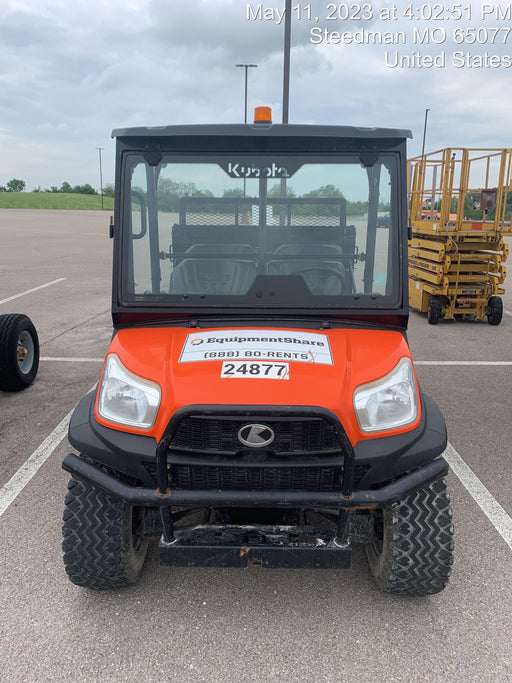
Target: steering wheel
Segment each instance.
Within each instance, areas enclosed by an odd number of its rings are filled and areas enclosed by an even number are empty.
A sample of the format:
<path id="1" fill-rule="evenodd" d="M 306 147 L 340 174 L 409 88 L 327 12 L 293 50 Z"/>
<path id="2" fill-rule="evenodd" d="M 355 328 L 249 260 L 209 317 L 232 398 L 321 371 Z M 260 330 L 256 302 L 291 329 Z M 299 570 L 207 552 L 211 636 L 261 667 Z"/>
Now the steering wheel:
<path id="1" fill-rule="evenodd" d="M 328 267 L 309 267 L 297 271 L 293 274 L 303 277 L 306 285 L 313 295 L 326 295 L 335 296 L 341 294 L 345 291 L 346 284 L 344 275 L 334 268 Z"/>

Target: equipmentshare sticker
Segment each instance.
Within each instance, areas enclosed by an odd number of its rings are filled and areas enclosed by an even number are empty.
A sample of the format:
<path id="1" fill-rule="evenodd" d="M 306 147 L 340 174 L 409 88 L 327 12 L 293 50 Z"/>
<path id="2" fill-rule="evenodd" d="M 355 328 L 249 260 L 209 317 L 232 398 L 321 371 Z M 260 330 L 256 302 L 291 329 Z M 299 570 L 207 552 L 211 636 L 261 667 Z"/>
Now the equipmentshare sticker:
<path id="1" fill-rule="evenodd" d="M 195 362 L 213 360 L 254 360 L 288 361 L 314 363 L 326 365 L 332 365 L 333 361 L 328 337 L 323 334 L 299 331 L 263 330 L 245 330 L 227 330 L 196 332 L 188 334 L 180 358 L 179 362 Z"/>

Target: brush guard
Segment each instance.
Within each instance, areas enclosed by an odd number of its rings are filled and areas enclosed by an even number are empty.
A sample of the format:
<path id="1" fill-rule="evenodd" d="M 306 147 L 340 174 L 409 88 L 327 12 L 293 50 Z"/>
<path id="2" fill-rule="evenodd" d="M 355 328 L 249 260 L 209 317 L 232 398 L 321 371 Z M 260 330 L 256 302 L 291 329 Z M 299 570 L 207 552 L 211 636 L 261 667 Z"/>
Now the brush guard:
<path id="1" fill-rule="evenodd" d="M 328 410 L 315 407 L 221 406 L 187 406 L 172 417 L 156 449 L 156 489 L 132 485 L 71 453 L 64 459 L 63 468 L 75 476 L 91 483 L 130 505 L 157 509 L 163 532 L 159 547 L 160 564 L 168 566 L 202 566 L 237 567 L 256 566 L 282 568 L 349 568 L 351 560 L 351 540 L 355 523 L 363 517 L 352 514 L 354 510 L 372 510 L 382 508 L 394 501 L 401 500 L 417 489 L 446 474 L 449 466 L 443 458 L 437 458 L 375 489 L 354 489 L 355 453 L 338 418 Z M 287 489 L 188 489 L 172 488 L 169 476 L 169 451 L 172 438 L 181 420 L 190 415 L 210 417 L 236 417 L 249 421 L 282 418 L 318 417 L 332 425 L 338 444 L 342 473 L 340 488 L 328 491 Z M 200 524 L 176 527 L 173 509 L 201 507 L 223 509 L 301 509 L 337 511 L 329 528 L 304 525 L 270 524 Z"/>

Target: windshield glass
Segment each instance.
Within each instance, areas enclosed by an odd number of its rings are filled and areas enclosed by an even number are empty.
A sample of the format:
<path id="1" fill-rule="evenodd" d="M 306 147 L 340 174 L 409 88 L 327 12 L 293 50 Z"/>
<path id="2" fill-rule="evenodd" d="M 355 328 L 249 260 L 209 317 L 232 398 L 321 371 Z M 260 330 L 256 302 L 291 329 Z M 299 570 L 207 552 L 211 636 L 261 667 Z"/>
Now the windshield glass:
<path id="1" fill-rule="evenodd" d="M 396 305 L 399 287 L 398 260 L 397 210 L 397 163 L 393 154 L 384 155 L 370 166 L 364 166 L 358 156 L 319 157 L 291 155 L 211 156 L 163 156 L 157 165 L 150 165 L 141 154 L 129 153 L 126 157 L 123 214 L 123 258 L 121 292 L 123 301 L 156 305 L 320 307 L 339 308 Z"/>

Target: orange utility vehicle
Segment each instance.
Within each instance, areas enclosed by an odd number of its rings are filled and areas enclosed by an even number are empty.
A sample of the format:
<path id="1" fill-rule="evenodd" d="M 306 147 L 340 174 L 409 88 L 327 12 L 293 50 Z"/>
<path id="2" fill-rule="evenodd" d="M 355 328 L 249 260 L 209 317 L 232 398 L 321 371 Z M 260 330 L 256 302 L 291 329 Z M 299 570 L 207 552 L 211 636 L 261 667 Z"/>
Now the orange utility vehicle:
<path id="1" fill-rule="evenodd" d="M 65 505 L 63 532 L 64 563 L 71 582 L 94 589 L 117 588 L 137 581 L 152 537 L 157 537 L 160 564 L 170 566 L 350 568 L 352 542 L 363 542 L 377 586 L 391 593 L 418 595 L 436 593 L 446 586 L 452 565 L 453 529 L 445 477 L 449 466 L 441 456 L 446 445 L 446 426 L 437 405 L 419 389 L 408 344 L 406 131 L 336 126 L 276 125 L 261 115 L 255 125 L 192 125 L 117 130 L 116 183 L 112 314 L 114 331 L 97 390 L 80 401 L 70 423 L 69 440 L 78 453 L 66 456 L 63 466 L 72 476 Z M 383 211 L 391 217 L 385 226 L 377 218 Z"/>

